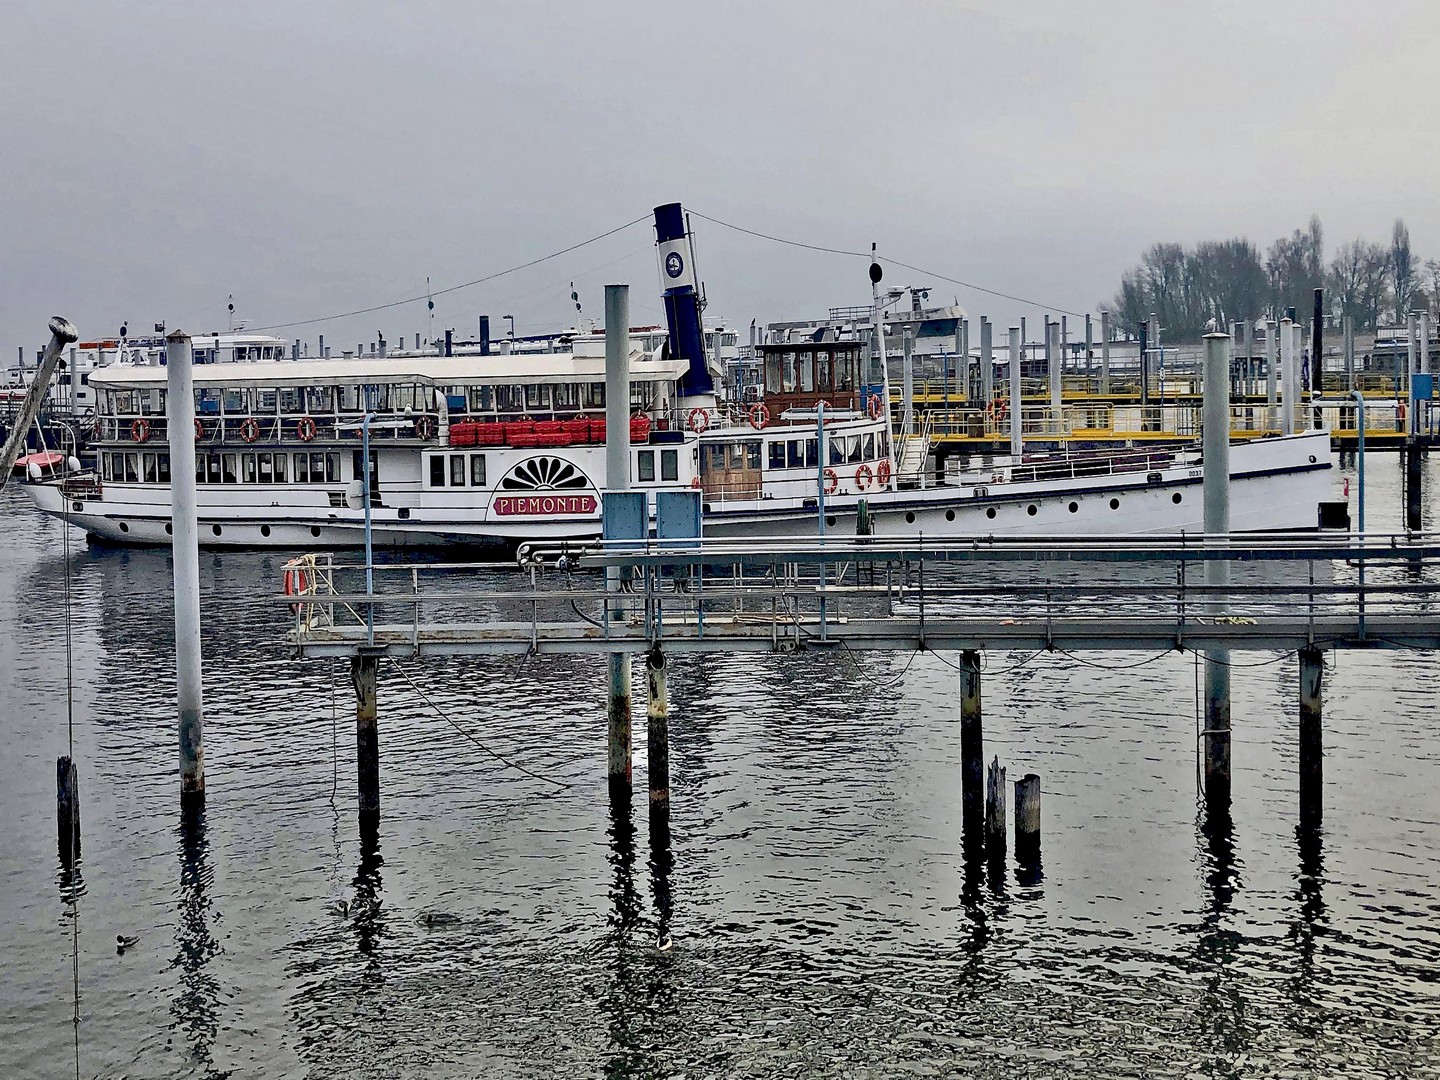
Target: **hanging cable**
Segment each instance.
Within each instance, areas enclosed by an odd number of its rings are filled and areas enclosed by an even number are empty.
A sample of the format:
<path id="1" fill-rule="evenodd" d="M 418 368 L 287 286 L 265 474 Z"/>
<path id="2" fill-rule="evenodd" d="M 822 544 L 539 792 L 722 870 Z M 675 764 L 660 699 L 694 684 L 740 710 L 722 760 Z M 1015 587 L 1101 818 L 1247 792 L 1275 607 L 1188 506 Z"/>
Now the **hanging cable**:
<path id="1" fill-rule="evenodd" d="M 1085 314 L 1072 311 L 1059 305 L 1046 304 L 1039 301 L 1002 292 L 929 270 L 882 255 L 874 255 L 878 261 L 902 268 L 974 291 L 1024 304 L 1047 308 L 1052 311 L 1081 318 Z M 693 216 L 734 231 L 784 245 L 819 252 L 870 259 L 872 253 L 834 248 L 796 241 L 749 229 L 691 210 Z"/>
<path id="2" fill-rule="evenodd" d="M 372 313 L 431 299 L 495 280 L 538 265 L 582 248 L 623 231 L 649 219 L 650 215 L 646 214 L 626 223 L 554 252 L 515 266 L 456 285 L 417 296 L 337 314 L 251 328 L 250 332 L 266 331 L 312 325 Z"/>

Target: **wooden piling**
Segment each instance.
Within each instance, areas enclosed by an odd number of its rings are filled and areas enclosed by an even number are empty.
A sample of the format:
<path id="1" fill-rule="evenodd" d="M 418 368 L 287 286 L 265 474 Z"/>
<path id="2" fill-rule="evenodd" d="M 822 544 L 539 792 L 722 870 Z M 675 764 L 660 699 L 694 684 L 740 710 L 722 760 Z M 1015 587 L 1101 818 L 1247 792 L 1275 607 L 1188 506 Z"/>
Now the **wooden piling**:
<path id="1" fill-rule="evenodd" d="M 352 658 L 351 665 L 352 682 L 356 696 L 356 729 L 357 751 L 358 803 L 362 814 L 379 814 L 379 757 L 377 715 L 377 693 L 379 657 L 374 655 L 361 655 Z"/>
<path id="2" fill-rule="evenodd" d="M 628 792 L 632 784 L 631 667 L 629 653 L 611 653 L 609 657 L 608 731 L 607 777 L 612 790 L 620 785 Z"/>
<path id="3" fill-rule="evenodd" d="M 648 697 L 647 720 L 647 747 L 650 807 L 652 811 L 668 810 L 669 793 L 668 703 L 666 659 L 658 645 L 648 654 L 646 663 Z"/>
<path id="4" fill-rule="evenodd" d="M 986 780 L 985 835 L 987 857 L 992 860 L 1003 859 L 1007 851 L 1006 802 L 1006 769 L 999 764 L 997 755 L 988 768 Z"/>
<path id="5" fill-rule="evenodd" d="M 57 758 L 57 832 L 59 861 L 64 869 L 71 870 L 81 851 L 80 802 L 78 783 L 78 770 L 73 760 L 68 755 Z"/>
<path id="6" fill-rule="evenodd" d="M 1410 531 L 1419 531 L 1422 527 L 1422 477 L 1423 459 L 1419 442 L 1414 436 L 1407 436 L 1406 442 L 1401 452 L 1404 470 L 1404 478 L 1403 482 L 1405 513 L 1405 528 Z"/>
<path id="7" fill-rule="evenodd" d="M 1032 773 L 1015 782 L 1015 848 L 1017 860 L 1023 864 L 1038 861 L 1041 847 L 1041 788 L 1039 775 Z"/>
<path id="8" fill-rule="evenodd" d="M 966 839 L 979 838 L 983 824 L 985 803 L 981 699 L 980 660 L 978 650 L 963 650 L 960 659 L 961 720 L 960 738 L 962 783 L 962 834 Z"/>
<path id="9" fill-rule="evenodd" d="M 1323 816 L 1323 767 L 1322 692 L 1324 661 L 1321 649 L 1311 647 L 1300 650 L 1299 709 L 1299 780 L 1300 824 L 1303 829 L 1313 829 L 1321 824 Z"/>

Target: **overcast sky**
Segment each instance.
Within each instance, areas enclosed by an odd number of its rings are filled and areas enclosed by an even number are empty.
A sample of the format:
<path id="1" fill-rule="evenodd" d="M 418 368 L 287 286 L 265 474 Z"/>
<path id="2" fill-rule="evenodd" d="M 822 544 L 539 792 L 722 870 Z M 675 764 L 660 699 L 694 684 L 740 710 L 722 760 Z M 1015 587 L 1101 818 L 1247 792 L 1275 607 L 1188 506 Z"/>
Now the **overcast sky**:
<path id="1" fill-rule="evenodd" d="M 928 270 L 1037 301 L 1026 313 L 1093 310 L 1150 242 L 1248 236 L 1263 246 L 1320 213 L 1328 246 L 1359 236 L 1387 242 L 1394 218 L 1406 218 L 1418 256 L 1440 258 L 1440 78 L 1435 73 L 1440 3 L 1391 0 L 1193 0 L 1186 2 L 707 3 L 247 2 L 177 4 L 6 0 L 0 14 L 0 345 L 5 363 L 45 341 L 47 316 L 64 313 L 90 338 L 163 322 L 198 333 L 225 328 L 227 295 L 253 327 L 309 319 L 417 295 L 505 269 L 626 223 L 668 200 L 739 225 L 817 245 L 880 251 Z M 634 323 L 662 318 L 648 221 L 542 266 L 436 299 L 435 326 L 472 332 L 478 313 L 513 314 L 520 334 L 572 325 L 569 281 L 575 280 L 587 318 L 601 314 L 603 283 L 630 282 Z M 865 261 L 778 246 L 696 220 L 698 266 L 712 303 L 706 315 L 736 324 L 823 315 L 828 306 L 868 301 Z M 275 332 L 344 346 L 428 329 L 423 301 L 377 314 Z M 1022 306 L 927 278 L 940 297 L 1009 324 Z M 890 269 L 887 284 L 920 277 Z"/>

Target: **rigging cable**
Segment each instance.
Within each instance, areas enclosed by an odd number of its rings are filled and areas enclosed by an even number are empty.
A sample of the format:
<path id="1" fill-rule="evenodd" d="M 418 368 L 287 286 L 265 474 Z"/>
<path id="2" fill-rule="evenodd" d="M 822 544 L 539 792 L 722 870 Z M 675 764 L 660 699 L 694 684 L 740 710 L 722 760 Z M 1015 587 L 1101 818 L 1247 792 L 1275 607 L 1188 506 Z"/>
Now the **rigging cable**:
<path id="1" fill-rule="evenodd" d="M 1082 318 L 1085 314 L 1069 310 L 1059 305 L 1046 304 L 1036 300 L 1002 292 L 932 271 L 892 258 L 876 254 L 876 260 L 978 292 L 1019 303 L 1045 308 L 1055 312 Z M 871 259 L 872 253 L 833 248 L 796 241 L 742 227 L 696 211 L 692 210 L 694 216 L 709 222 L 744 234 L 789 246 L 826 253 Z"/>
<path id="2" fill-rule="evenodd" d="M 650 215 L 646 214 L 626 223 L 559 250 L 518 265 L 456 285 L 437 290 L 429 291 L 425 294 L 343 313 L 251 328 L 251 332 L 256 332 L 312 325 L 376 312 L 423 301 L 489 282 L 538 265 L 582 248 L 623 231 L 649 219 Z"/>

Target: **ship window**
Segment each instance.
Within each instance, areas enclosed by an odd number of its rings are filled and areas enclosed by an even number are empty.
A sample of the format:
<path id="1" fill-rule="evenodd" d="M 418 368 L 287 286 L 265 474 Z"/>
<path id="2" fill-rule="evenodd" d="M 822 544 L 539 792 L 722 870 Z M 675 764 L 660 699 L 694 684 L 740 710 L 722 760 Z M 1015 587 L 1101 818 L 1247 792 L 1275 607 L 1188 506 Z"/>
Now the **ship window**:
<path id="1" fill-rule="evenodd" d="M 853 464 L 861 462 L 862 447 L 860 438 L 857 436 L 850 436 L 845 439 L 847 445 L 849 462 Z"/>
<path id="2" fill-rule="evenodd" d="M 873 432 L 865 434 L 863 438 L 864 444 L 863 457 L 867 460 L 873 460 L 875 457 L 875 437 Z"/>
<path id="3" fill-rule="evenodd" d="M 786 467 L 786 441 L 778 440 L 769 443 L 769 469 L 780 469 Z M 795 448 L 798 454 L 798 441 L 788 444 Z"/>
<path id="4" fill-rule="evenodd" d="M 288 455 L 281 453 L 275 453 L 273 463 L 273 480 L 277 483 L 285 483 L 287 479 L 287 465 Z"/>
<path id="5" fill-rule="evenodd" d="M 558 409 L 573 409 L 579 406 L 579 385 L 567 383 L 554 386 L 552 390 L 554 407 Z"/>
<path id="6" fill-rule="evenodd" d="M 665 481 L 674 481 L 678 479 L 678 451 L 671 449 L 661 451 L 661 479 Z"/>
<path id="7" fill-rule="evenodd" d="M 805 463 L 804 459 L 803 440 L 790 440 L 787 444 L 787 454 L 786 463 L 787 467 L 802 467 Z"/>
<path id="8" fill-rule="evenodd" d="M 817 389 L 823 392 L 831 389 L 831 355 L 829 351 L 821 351 L 816 354 L 816 379 Z"/>
<path id="9" fill-rule="evenodd" d="M 325 474 L 325 481 L 331 483 L 340 482 L 340 456 L 338 452 L 324 454 L 323 459 Z M 312 481 L 318 479 L 315 473 L 315 464 L 312 457 Z"/>
<path id="10" fill-rule="evenodd" d="M 638 464 L 637 477 L 640 482 L 653 482 L 655 478 L 655 458 L 653 450 L 644 450 L 637 453 Z"/>
<path id="11" fill-rule="evenodd" d="M 781 359 L 779 353 L 768 353 L 765 358 L 765 390 L 770 393 L 779 393 L 781 388 Z"/>
<path id="12" fill-rule="evenodd" d="M 296 483 L 309 483 L 309 456 L 305 453 L 296 453 L 294 456 L 294 478 Z"/>
<path id="13" fill-rule="evenodd" d="M 475 412 L 489 412 L 494 410 L 494 389 L 486 385 L 481 387 L 472 387 L 469 393 L 470 411 Z"/>
<path id="14" fill-rule="evenodd" d="M 333 396 L 333 388 L 326 386 L 309 386 L 305 392 L 307 411 L 312 414 L 326 414 L 334 411 Z"/>
<path id="15" fill-rule="evenodd" d="M 888 458 L 889 454 L 888 433 L 882 429 L 879 436 L 878 456 L 882 458 Z"/>
<path id="16" fill-rule="evenodd" d="M 272 454 L 268 452 L 259 452 L 256 459 L 257 475 L 259 483 L 274 483 L 272 460 Z"/>
<path id="17" fill-rule="evenodd" d="M 153 452 L 146 452 L 142 456 L 143 479 L 145 483 L 158 483 L 156 454 Z"/>
<path id="18" fill-rule="evenodd" d="M 846 458 L 844 442 L 844 437 L 828 436 L 828 464 L 832 466 L 844 463 Z"/>
<path id="19" fill-rule="evenodd" d="M 814 468 L 818 467 L 819 458 L 818 449 L 818 443 L 817 439 L 806 439 L 805 452 L 806 456 L 805 463 L 807 467 Z"/>
<path id="20" fill-rule="evenodd" d="M 549 388 L 548 384 L 527 384 L 524 388 L 524 398 L 526 407 L 538 409 L 548 407 L 550 402 Z"/>
<path id="21" fill-rule="evenodd" d="M 124 473 L 126 482 L 135 483 L 139 481 L 139 455 L 134 452 L 124 454 Z"/>
<path id="22" fill-rule="evenodd" d="M 209 454 L 207 457 L 207 482 L 211 484 L 219 484 L 222 480 L 222 474 L 220 456 L 219 454 Z"/>
<path id="23" fill-rule="evenodd" d="M 231 415 L 240 415 L 247 414 L 247 395 L 243 389 L 227 389 L 223 390 L 223 408 L 225 413 Z"/>
<path id="24" fill-rule="evenodd" d="M 256 455 L 253 453 L 243 453 L 241 457 L 242 481 L 247 484 L 252 484 L 256 483 Z"/>
<path id="25" fill-rule="evenodd" d="M 225 484 L 235 484 L 238 480 L 238 455 L 234 453 L 225 453 L 221 456 L 221 482 Z"/>
<path id="26" fill-rule="evenodd" d="M 435 455 L 430 458 L 430 487 L 445 487 L 445 461 L 443 455 Z"/>
<path id="27" fill-rule="evenodd" d="M 782 392 L 791 393 L 795 391 L 797 381 L 796 358 L 795 352 L 784 352 L 782 366 Z"/>
<path id="28" fill-rule="evenodd" d="M 810 352 L 800 352 L 798 356 L 798 366 L 799 390 L 806 392 L 813 392 L 815 383 L 814 370 L 814 354 Z"/>
<path id="29" fill-rule="evenodd" d="M 277 391 L 272 388 L 259 388 L 254 391 L 255 399 L 255 413 L 272 416 L 276 411 L 277 403 Z"/>
<path id="30" fill-rule="evenodd" d="M 587 403 L 590 408 L 603 408 L 605 404 L 605 386 L 603 382 L 596 382 L 588 384 Z"/>
<path id="31" fill-rule="evenodd" d="M 334 388 L 337 390 L 339 412 L 360 412 L 361 396 L 360 387 L 352 385 Z"/>
<path id="32" fill-rule="evenodd" d="M 472 487 L 484 487 L 486 483 L 485 456 L 481 454 L 471 454 L 470 459 L 470 482 Z"/>
<path id="33" fill-rule="evenodd" d="M 451 454 L 450 459 L 450 486 L 461 487 L 465 486 L 467 471 L 466 454 Z"/>
<path id="34" fill-rule="evenodd" d="M 197 389 L 195 393 L 196 399 L 196 415 L 214 416 L 219 414 L 220 408 L 220 402 L 218 392 L 212 389 Z"/>
<path id="35" fill-rule="evenodd" d="M 128 391 L 118 391 L 113 394 L 113 412 L 118 415 L 124 415 L 131 414 L 134 410 L 133 394 Z"/>
<path id="36" fill-rule="evenodd" d="M 283 414 L 292 415 L 303 413 L 305 408 L 305 392 L 303 388 L 293 387 L 286 387 L 279 390 L 279 400 L 280 410 Z"/>

